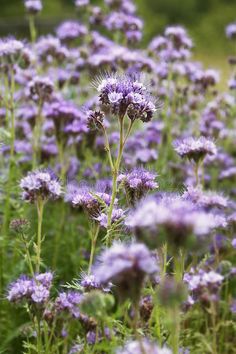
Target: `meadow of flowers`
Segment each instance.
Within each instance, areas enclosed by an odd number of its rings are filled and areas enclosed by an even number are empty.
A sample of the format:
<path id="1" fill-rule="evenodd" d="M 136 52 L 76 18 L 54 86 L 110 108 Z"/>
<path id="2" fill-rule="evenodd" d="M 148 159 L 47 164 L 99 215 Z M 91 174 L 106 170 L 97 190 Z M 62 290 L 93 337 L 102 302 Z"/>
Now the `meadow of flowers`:
<path id="1" fill-rule="evenodd" d="M 233 71 L 226 91 L 219 90 L 220 73 L 192 59 L 193 41 L 182 26 L 169 26 L 146 46 L 142 45 L 143 20 L 136 14 L 136 7 L 132 0 L 105 0 L 101 7 L 91 5 L 88 0 L 75 0 L 75 10 L 78 20 L 67 20 L 58 26 L 52 34 L 38 36 L 35 21 L 43 6 L 40 0 L 25 0 L 24 5 L 28 17 L 31 40 L 23 41 L 10 37 L 0 39 L 0 140 L 1 144 L 0 265 L 0 353 L 51 354 L 94 353 L 134 354 L 236 354 L 236 267 L 235 260 L 236 238 L 236 119 L 236 56 L 227 59 Z M 236 43 L 236 22 L 226 27 L 226 37 Z"/>

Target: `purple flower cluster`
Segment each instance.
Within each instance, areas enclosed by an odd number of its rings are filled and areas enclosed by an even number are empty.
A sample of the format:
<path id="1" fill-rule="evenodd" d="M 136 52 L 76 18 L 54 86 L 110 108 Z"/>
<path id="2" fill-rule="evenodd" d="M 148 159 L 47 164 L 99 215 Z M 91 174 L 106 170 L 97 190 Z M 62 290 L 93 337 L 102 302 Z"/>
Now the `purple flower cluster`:
<path id="1" fill-rule="evenodd" d="M 140 293 L 145 276 L 149 276 L 152 275 L 158 271 L 158 267 L 156 262 L 152 255 L 145 245 L 133 243 L 129 244 L 115 243 L 111 248 L 103 251 L 99 258 L 99 261 L 94 269 L 93 273 L 100 283 L 107 284 L 110 282 L 115 286 L 114 289 L 118 294 L 121 301 L 128 297 L 134 300 L 138 298 Z"/>
<path id="2" fill-rule="evenodd" d="M 24 0 L 24 5 L 27 12 L 31 15 L 35 15 L 39 13 L 42 9 L 42 5 L 41 0 Z"/>
<path id="3" fill-rule="evenodd" d="M 107 77 L 101 80 L 100 84 L 98 85 L 97 89 L 100 95 L 100 100 L 102 104 L 109 106 L 114 114 L 118 114 L 122 118 L 127 112 L 127 115 L 132 121 L 136 119 L 140 119 L 144 122 L 147 122 L 151 120 L 156 110 L 156 108 L 152 98 L 148 93 L 147 89 L 142 82 L 133 79 L 126 76 L 122 77 L 116 75 L 112 75 L 114 76 Z"/>
<path id="4" fill-rule="evenodd" d="M 157 176 L 156 174 L 142 168 L 135 168 L 129 172 L 121 174 L 118 176 L 118 180 L 123 187 L 125 188 L 127 197 L 131 204 L 134 204 L 134 202 L 142 198 L 147 192 L 158 188 L 158 184 L 159 183 L 155 182 Z"/>
<path id="5" fill-rule="evenodd" d="M 184 140 L 175 141 L 174 144 L 174 148 L 178 155 L 183 158 L 188 158 L 189 160 L 193 160 L 196 162 L 203 160 L 207 155 L 216 155 L 217 151 L 216 147 L 213 141 L 210 140 L 202 136 L 199 138 L 195 138 L 191 137 L 183 139 Z"/>
<path id="6" fill-rule="evenodd" d="M 204 303 L 208 303 L 212 301 L 218 301 L 219 297 L 219 291 L 221 287 L 224 277 L 220 274 L 212 270 L 207 272 L 203 270 L 199 270 L 196 274 L 192 269 L 191 272 L 184 275 L 184 281 L 187 285 L 192 297 L 196 301 L 198 300 Z"/>
<path id="7" fill-rule="evenodd" d="M 161 348 L 161 347 L 145 338 L 140 341 L 130 341 L 126 343 L 124 347 L 117 350 L 115 354 L 133 354 L 131 353 L 140 354 L 146 353 L 151 354 L 172 354 L 172 351 L 166 347 Z"/>
<path id="8" fill-rule="evenodd" d="M 131 211 L 126 220 L 126 225 L 135 232 L 137 238 L 142 240 L 152 247 L 159 246 L 167 240 L 171 248 L 175 248 L 179 246 L 184 247 L 194 247 L 202 245 L 206 242 L 206 238 L 204 236 L 204 243 L 202 236 L 210 233 L 213 229 L 222 225 L 226 227 L 226 221 L 224 217 L 208 213 L 195 205 L 190 201 L 175 195 L 164 196 L 158 198 L 152 197 L 142 201 L 141 202 L 134 211 Z"/>
<path id="9" fill-rule="evenodd" d="M 26 276 L 22 276 L 10 285 L 8 291 L 7 298 L 10 302 L 21 303 L 23 300 L 31 304 L 43 304 L 47 302 L 49 298 L 51 285 L 52 285 L 53 275 L 49 272 L 45 272 L 47 273 L 42 273 L 35 276 L 35 278 L 30 278 Z"/>
<path id="10" fill-rule="evenodd" d="M 75 318 L 79 318 L 80 314 L 80 312 L 78 306 L 82 300 L 83 299 L 83 295 L 77 292 L 73 291 L 68 291 L 70 292 L 65 292 L 59 293 L 59 294 L 55 300 L 55 310 L 59 313 L 67 313 L 73 317 Z"/>
<path id="11" fill-rule="evenodd" d="M 39 197 L 43 200 L 56 199 L 60 197 L 62 193 L 62 188 L 60 183 L 54 172 L 48 169 L 43 170 L 38 170 L 28 173 L 27 176 L 21 179 L 20 186 L 23 191 L 22 196 L 23 200 L 28 201 L 31 203 L 35 202 Z"/>

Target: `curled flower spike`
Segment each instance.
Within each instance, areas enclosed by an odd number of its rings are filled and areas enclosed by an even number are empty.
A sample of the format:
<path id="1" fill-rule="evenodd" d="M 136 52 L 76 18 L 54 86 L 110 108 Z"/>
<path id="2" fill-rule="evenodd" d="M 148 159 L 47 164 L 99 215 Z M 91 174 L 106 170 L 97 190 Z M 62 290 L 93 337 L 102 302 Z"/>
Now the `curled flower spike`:
<path id="1" fill-rule="evenodd" d="M 47 77 L 42 77 L 36 76 L 29 82 L 28 86 L 30 98 L 34 101 L 38 101 L 42 102 L 49 101 L 52 95 L 54 88 L 53 82 Z"/>

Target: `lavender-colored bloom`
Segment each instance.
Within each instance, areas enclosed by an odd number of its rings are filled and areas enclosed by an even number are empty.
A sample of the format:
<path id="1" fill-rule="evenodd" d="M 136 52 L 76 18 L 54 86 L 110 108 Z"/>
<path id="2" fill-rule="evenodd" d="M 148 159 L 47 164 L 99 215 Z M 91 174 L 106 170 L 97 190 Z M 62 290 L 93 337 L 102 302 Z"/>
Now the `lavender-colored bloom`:
<path id="1" fill-rule="evenodd" d="M 121 174 L 118 177 L 118 182 L 119 182 L 125 187 L 126 193 L 128 199 L 131 204 L 134 204 L 134 202 L 142 198 L 148 191 L 153 190 L 158 188 L 158 183 L 154 181 L 156 180 L 157 175 L 149 171 L 142 168 L 135 168 L 129 172 Z"/>
<path id="2" fill-rule="evenodd" d="M 172 354 L 172 351 L 166 347 L 161 348 L 161 347 L 145 338 L 141 340 L 143 341 L 131 341 L 127 342 L 125 346 L 122 348 L 117 350 L 115 354 L 141 354 L 145 353 L 150 354 Z"/>
<path id="3" fill-rule="evenodd" d="M 208 240 L 202 235 L 207 235 L 213 228 L 221 226 L 218 224 L 224 220 L 219 220 L 219 217 L 198 209 L 193 203 L 178 196 L 164 196 L 160 198 L 147 198 L 141 202 L 135 210 L 130 212 L 125 222 L 128 227 L 135 232 L 136 236 L 152 247 L 156 247 L 162 245 L 162 243 L 168 241 L 171 249 L 174 250 L 180 246 L 190 248 L 203 245 Z"/>
<path id="4" fill-rule="evenodd" d="M 97 89 L 100 95 L 100 99 L 101 103 L 109 106 L 114 114 L 118 114 L 119 116 L 123 116 L 127 112 L 128 117 L 132 120 L 140 119 L 144 122 L 150 121 L 156 109 L 155 105 L 151 97 L 148 93 L 146 88 L 143 83 L 134 79 L 125 76 L 121 77 L 114 75 L 103 79 L 98 86 Z"/>
<path id="5" fill-rule="evenodd" d="M 124 213 L 123 209 L 118 208 L 114 208 L 112 211 L 111 222 L 112 224 L 119 223 L 121 222 L 124 217 Z M 105 213 L 100 213 L 95 219 L 102 227 L 107 228 L 108 220 L 108 215 Z"/>
<path id="6" fill-rule="evenodd" d="M 77 8 L 86 7 L 88 4 L 89 6 L 89 0 L 75 0 L 75 5 Z"/>
<path id="7" fill-rule="evenodd" d="M 32 203 L 36 201 L 39 197 L 45 200 L 52 199 L 56 199 L 60 197 L 62 193 L 62 188 L 60 183 L 58 179 L 52 171 L 48 169 L 43 170 L 38 170 L 28 173 L 27 176 L 21 179 L 20 186 L 23 191 L 22 197 L 24 201 L 28 201 Z"/>
<path id="8" fill-rule="evenodd" d="M 77 344 L 73 346 L 70 350 L 68 354 L 80 354 L 80 353 L 82 354 L 84 350 L 84 345 L 82 344 Z"/>
<path id="9" fill-rule="evenodd" d="M 105 287 L 99 282 L 97 280 L 94 274 L 90 274 L 82 273 L 81 275 L 81 279 L 80 284 L 84 289 L 86 291 L 97 290 L 97 289 L 101 290 L 105 292 L 110 292 L 112 284 L 110 283 Z"/>
<path id="10" fill-rule="evenodd" d="M 50 100 L 51 97 L 53 92 L 54 88 L 53 82 L 47 77 L 42 77 L 36 76 L 30 81 L 28 85 L 29 93 L 30 98 L 35 101 L 44 102 Z"/>
<path id="11" fill-rule="evenodd" d="M 56 31 L 57 37 L 62 41 L 69 41 L 73 40 L 77 38 L 83 37 L 87 32 L 87 28 L 83 25 L 77 21 L 66 21 L 59 25 L 59 26 Z"/>
<path id="12" fill-rule="evenodd" d="M 235 248 L 236 250 L 236 238 L 234 238 L 231 243 L 234 249 Z"/>
<path id="13" fill-rule="evenodd" d="M 83 298 L 83 295 L 77 292 L 73 291 L 68 291 L 70 292 L 63 292 L 59 294 L 55 301 L 55 308 L 58 313 L 66 312 L 70 314 L 72 317 L 79 318 L 80 314 L 78 307 Z"/>
<path id="14" fill-rule="evenodd" d="M 226 36 L 230 39 L 235 39 L 236 37 L 236 23 L 233 23 L 229 24 L 226 28 Z"/>
<path id="15" fill-rule="evenodd" d="M 94 191 L 91 187 L 87 186 L 82 186 L 78 187 L 76 192 L 73 197 L 72 202 L 73 206 L 77 207 L 81 207 L 85 209 L 85 210 L 92 218 L 96 219 L 99 215 L 104 207 L 105 206 L 109 206 L 111 201 L 111 196 L 108 194 L 104 192 L 100 192 Z M 115 204 L 117 204 L 117 200 L 115 200 Z"/>
<path id="16" fill-rule="evenodd" d="M 24 48 L 24 44 L 20 41 L 13 38 L 8 38 L 4 39 L 1 39 L 0 42 L 0 59 L 5 65 L 14 64 L 19 60 L 22 54 Z"/>
<path id="17" fill-rule="evenodd" d="M 24 4 L 25 8 L 29 14 L 34 15 L 38 14 L 42 9 L 42 5 L 41 0 L 24 0 Z"/>
<path id="18" fill-rule="evenodd" d="M 221 180 L 230 179 L 234 180 L 236 176 L 236 166 L 230 166 L 230 167 L 222 171 L 221 172 L 219 176 L 220 181 Z"/>
<path id="19" fill-rule="evenodd" d="M 34 303 L 41 304 L 45 303 L 49 299 L 50 291 L 51 286 L 53 277 L 52 273 L 48 272 L 39 274 L 34 278 L 30 278 L 25 276 L 22 276 L 17 280 L 11 284 L 10 284 L 7 296 L 7 298 L 10 302 L 14 302 L 18 303 L 24 300 L 28 301 L 30 303 Z"/>
<path id="20" fill-rule="evenodd" d="M 47 35 L 49 36 L 39 38 L 37 42 L 35 47 L 39 58 L 42 62 L 50 63 L 55 59 L 60 62 L 65 60 L 65 59 L 69 57 L 69 52 L 67 48 L 62 46 L 60 40 L 56 37 L 54 37 L 50 35 Z"/>
<path id="21" fill-rule="evenodd" d="M 228 199 L 222 195 L 214 192 L 208 191 L 203 192 L 200 187 L 195 187 L 189 186 L 183 195 L 183 198 L 189 200 L 193 203 L 207 210 L 213 208 L 220 208 L 218 209 L 226 208 L 228 205 Z"/>
<path id="22" fill-rule="evenodd" d="M 236 314 L 236 299 L 233 299 L 232 304 L 231 302 L 231 307 L 230 308 L 232 313 L 235 314 Z"/>
<path id="23" fill-rule="evenodd" d="M 138 300 L 144 279 L 146 275 L 151 275 L 157 272 L 158 268 L 157 265 L 150 252 L 145 245 L 136 243 L 130 244 L 115 243 L 110 249 L 104 250 L 99 258 L 99 262 L 94 269 L 93 273 L 100 283 L 107 284 L 110 282 L 115 286 L 114 291 L 116 290 L 121 301 L 126 299 L 128 297 L 134 300 Z"/>
<path id="24" fill-rule="evenodd" d="M 213 141 L 210 140 L 202 136 L 199 138 L 195 138 L 191 137 L 183 139 L 184 140 L 175 141 L 174 144 L 174 148 L 178 155 L 182 157 L 183 158 L 188 158 L 189 160 L 193 160 L 197 162 L 203 159 L 207 155 L 216 155 L 217 151 L 216 147 Z"/>
<path id="25" fill-rule="evenodd" d="M 197 273 L 193 269 L 188 273 L 184 274 L 184 282 L 187 284 L 188 288 L 192 295 L 194 299 L 198 300 L 204 303 L 208 303 L 211 301 L 217 301 L 220 288 L 224 279 L 224 277 L 218 273 L 212 270 L 208 272 L 200 269 Z"/>

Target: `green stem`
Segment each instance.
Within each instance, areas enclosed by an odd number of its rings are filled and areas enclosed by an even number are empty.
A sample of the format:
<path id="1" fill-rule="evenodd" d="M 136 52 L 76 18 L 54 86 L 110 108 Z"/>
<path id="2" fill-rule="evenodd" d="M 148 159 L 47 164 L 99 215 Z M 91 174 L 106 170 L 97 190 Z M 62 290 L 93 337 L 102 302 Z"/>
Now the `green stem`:
<path id="1" fill-rule="evenodd" d="M 124 116 L 123 116 L 119 118 L 120 127 L 120 131 L 119 148 L 118 155 L 114 167 L 113 165 L 112 176 L 113 174 L 112 183 L 112 192 L 111 201 L 108 212 L 107 231 L 106 238 L 105 236 L 106 241 L 106 245 L 107 247 L 110 243 L 111 234 L 112 214 L 114 206 L 117 193 L 117 180 L 123 151 L 124 145 Z"/>
<path id="2" fill-rule="evenodd" d="M 92 232 L 91 239 L 91 248 L 89 264 L 88 270 L 88 274 L 90 274 L 92 265 L 93 263 L 94 256 L 96 247 L 96 242 L 99 234 L 100 226 L 98 223 L 95 228 L 95 232 Z"/>
<path id="3" fill-rule="evenodd" d="M 29 25 L 30 35 L 32 43 L 35 43 L 37 35 L 35 24 L 35 16 L 31 15 L 30 17 L 29 15 Z"/>
<path id="4" fill-rule="evenodd" d="M 43 218 L 44 202 L 40 197 L 37 202 L 38 223 L 37 238 L 37 242 L 36 261 L 36 273 L 39 273 L 40 269 L 41 261 L 41 253 L 42 235 L 42 224 Z"/>
<path id="5" fill-rule="evenodd" d="M 196 187 L 198 187 L 199 183 L 199 162 L 196 162 L 195 165 L 194 170 L 196 182 Z"/>
<path id="6" fill-rule="evenodd" d="M 103 131 L 105 140 L 105 150 L 107 151 L 110 167 L 112 171 L 114 168 L 113 161 L 112 159 L 110 146 L 109 141 L 106 130 L 104 126 L 102 126 Z"/>
<path id="7" fill-rule="evenodd" d="M 178 306 L 176 305 L 173 310 L 172 308 L 171 315 L 172 327 L 171 334 L 171 344 L 173 352 L 173 354 L 179 354 L 179 344 L 180 326 L 180 311 Z"/>
<path id="8" fill-rule="evenodd" d="M 28 244 L 26 238 L 24 234 L 21 234 L 21 238 L 24 245 L 26 254 L 26 258 L 29 269 L 32 276 L 33 278 L 34 276 L 34 272 L 32 263 L 30 254 Z"/>
<path id="9" fill-rule="evenodd" d="M 41 101 L 39 104 L 39 106 L 38 113 L 36 119 L 35 125 L 33 133 L 33 155 L 32 164 L 32 168 L 35 169 L 37 165 L 37 161 L 39 160 L 40 142 L 41 132 L 43 122 L 42 119 L 42 107 L 43 105 Z"/>

